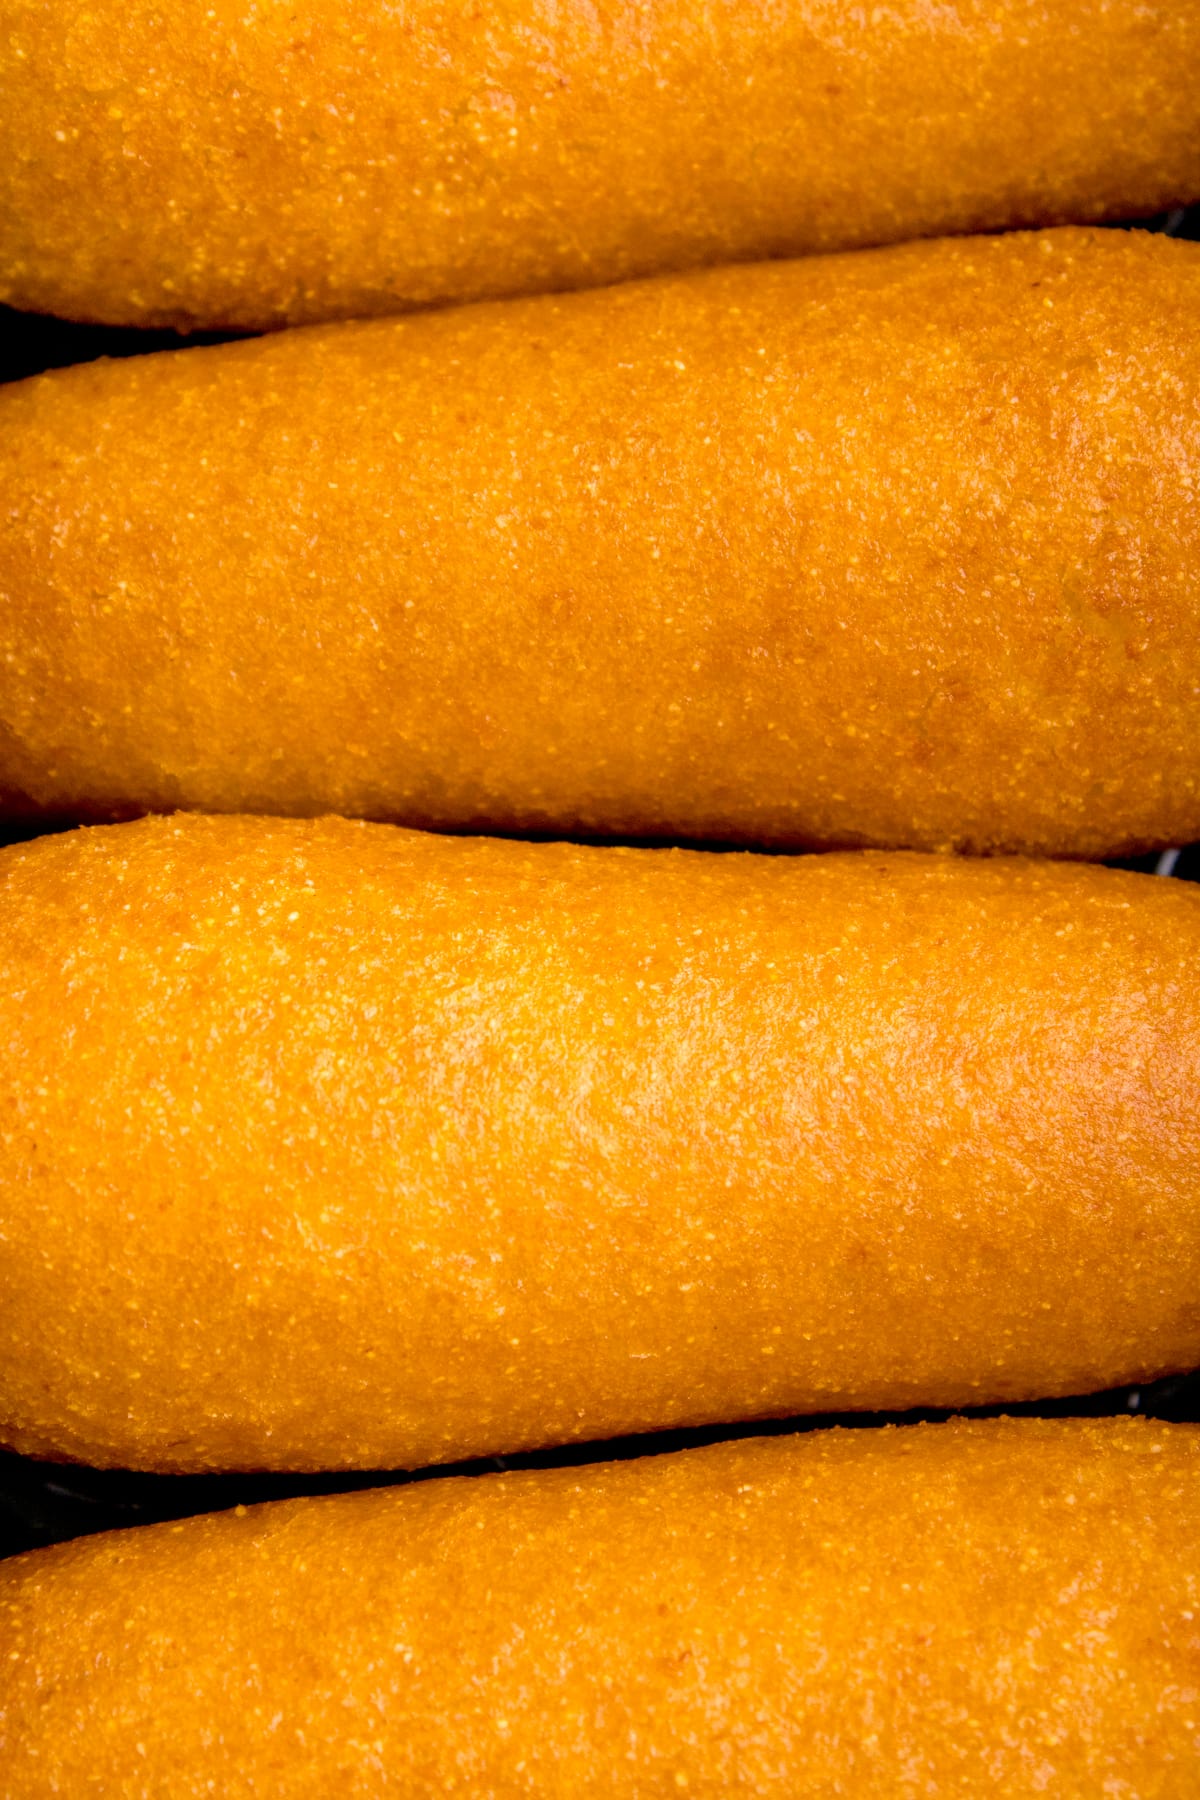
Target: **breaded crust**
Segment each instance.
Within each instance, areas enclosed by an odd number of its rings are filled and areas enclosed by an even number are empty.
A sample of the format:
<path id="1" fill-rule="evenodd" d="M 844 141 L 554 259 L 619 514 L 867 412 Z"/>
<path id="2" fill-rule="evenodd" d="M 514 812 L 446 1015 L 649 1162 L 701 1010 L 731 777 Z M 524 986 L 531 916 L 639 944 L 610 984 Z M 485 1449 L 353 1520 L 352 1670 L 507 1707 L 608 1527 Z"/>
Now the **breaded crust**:
<path id="1" fill-rule="evenodd" d="M 364 815 L 423 827 L 844 846 L 867 843 L 1098 856 L 1200 837 L 1200 743 L 1192 723 L 1200 664 L 1200 247 L 1127 234 L 1069 231 L 718 272 L 609 291 L 304 333 L 49 374 L 0 395 L 0 805 L 78 818 L 171 808 Z"/>
<path id="2" fill-rule="evenodd" d="M 699 4 L 694 0 L 490 0 L 487 6 L 440 0 L 306 0 L 304 7 L 225 0 L 159 0 L 151 11 L 99 0 L 0 0 L 0 298 L 22 307 L 113 323 L 262 326 L 393 312 L 421 304 L 576 287 L 691 266 L 1022 225 L 1139 217 L 1200 197 L 1200 9 L 1194 0 L 894 0 L 885 8 L 832 0 Z"/>
<path id="3" fill-rule="evenodd" d="M 875 853 L 794 859 L 461 840 L 363 824 L 193 817 L 77 832 L 0 854 L 0 1441 L 30 1454 L 153 1469 L 406 1467 L 659 1427 L 825 1410 L 946 1406 L 1085 1392 L 1200 1364 L 1200 1124 L 1200 893 L 1185 885 L 1093 868 Z"/>
<path id="4" fill-rule="evenodd" d="M 0 1727 L 7 1800 L 48 1800 L 51 1795 L 280 1797 L 477 1796 L 798 1797 L 927 1795 L 1192 1800 L 1200 1783 L 1195 1676 L 1200 1652 L 1200 1444 L 1196 1428 L 1131 1421 L 1002 1421 L 755 1440 L 622 1464 L 496 1476 L 281 1503 L 87 1539 L 0 1564 Z"/>

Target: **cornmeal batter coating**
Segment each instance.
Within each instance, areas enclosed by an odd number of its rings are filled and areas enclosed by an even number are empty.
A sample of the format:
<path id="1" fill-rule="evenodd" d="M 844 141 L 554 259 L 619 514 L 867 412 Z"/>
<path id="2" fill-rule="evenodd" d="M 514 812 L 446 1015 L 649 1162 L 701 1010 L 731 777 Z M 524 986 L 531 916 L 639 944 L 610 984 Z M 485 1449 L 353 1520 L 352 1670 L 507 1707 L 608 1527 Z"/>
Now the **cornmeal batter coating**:
<path id="1" fill-rule="evenodd" d="M 1186 885 L 1089 867 L 867 853 L 793 859 L 440 838 L 377 825 L 195 816 L 82 831 L 3 851 L 0 864 L 0 1442 L 35 1455 L 162 1470 L 396 1468 L 668 1426 L 824 1410 L 949 1406 L 1083 1392 L 1200 1365 L 1200 894 Z"/>
<path id="2" fill-rule="evenodd" d="M 375 324 L 341 326 L 52 374 L 0 392 L 0 807 L 80 818 L 192 807 L 205 810 L 369 816 L 422 827 L 823 846 L 872 844 L 1100 856 L 1200 837 L 1200 581 L 1200 246 L 1116 233 L 1065 231 L 741 269 Z"/>
<path id="3" fill-rule="evenodd" d="M 1200 3 L 1182 0 L 894 0 L 885 8 L 832 0 L 739 4 L 734 0 L 490 0 L 486 6 L 430 0 L 307 0 L 303 7 L 238 0 L 159 0 L 151 10 L 100 0 L 0 0 L 0 297 L 22 307 L 114 323 L 261 326 L 386 313 L 438 302 L 587 286 L 670 269 L 1021 225 L 1138 217 L 1200 196 Z"/>
<path id="4" fill-rule="evenodd" d="M 0 1564 L 0 1730 L 8 1800 L 94 1793 L 135 1797 L 481 1796 L 794 1797 L 928 1795 L 1193 1800 L 1200 1785 L 1196 1677 L 1200 1648 L 1200 1436 L 1194 1427 L 1110 1420 L 1004 1420 L 758 1439 L 621 1464 L 426 1482 L 413 1487 L 284 1502 L 83 1540 Z"/>

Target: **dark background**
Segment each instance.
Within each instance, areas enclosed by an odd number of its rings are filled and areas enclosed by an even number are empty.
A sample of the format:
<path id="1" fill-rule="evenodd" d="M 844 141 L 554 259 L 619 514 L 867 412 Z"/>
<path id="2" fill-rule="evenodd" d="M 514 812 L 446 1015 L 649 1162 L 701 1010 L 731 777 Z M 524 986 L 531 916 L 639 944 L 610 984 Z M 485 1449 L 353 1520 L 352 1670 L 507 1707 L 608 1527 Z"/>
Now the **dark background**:
<path id="1" fill-rule="evenodd" d="M 413 1473 L 375 1471 L 349 1475 L 237 1475 L 190 1477 L 156 1476 L 41 1463 L 0 1452 L 0 1557 L 77 1535 L 269 1499 L 423 1479 L 444 1473 L 475 1474 L 494 1470 L 575 1464 L 713 1442 L 719 1439 L 814 1428 L 833 1423 L 864 1428 L 890 1422 L 945 1418 L 942 1412 L 927 1410 L 901 1415 L 859 1414 L 695 1428 L 461 1464 Z M 9 381 L 75 362 L 222 341 L 220 334 L 199 333 L 186 339 L 168 331 L 143 331 L 87 326 L 0 309 L 0 381 Z M 976 1409 L 982 1417 L 1001 1412 L 1045 1415 L 1139 1413 L 1167 1419 L 1200 1422 L 1200 1372 L 1134 1388 L 1028 1405 Z M 1200 206 L 1141 223 L 1200 241 Z M 1200 845 L 1183 850 L 1173 877 L 1200 881 Z M 36 834 L 32 828 L 0 826 L 0 845 Z M 1154 872 L 1156 857 L 1127 860 L 1122 866 Z"/>

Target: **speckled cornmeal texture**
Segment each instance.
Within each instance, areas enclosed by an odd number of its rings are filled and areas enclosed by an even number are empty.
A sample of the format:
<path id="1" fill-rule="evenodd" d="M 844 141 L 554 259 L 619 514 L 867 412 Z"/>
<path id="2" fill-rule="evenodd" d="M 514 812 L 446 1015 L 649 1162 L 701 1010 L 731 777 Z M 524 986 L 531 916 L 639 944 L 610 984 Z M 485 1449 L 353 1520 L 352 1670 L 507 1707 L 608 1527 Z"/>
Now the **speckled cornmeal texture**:
<path id="1" fill-rule="evenodd" d="M 619 1465 L 424 1483 L 414 1488 L 287 1502 L 84 1540 L 0 1564 L 0 1737 L 7 1800 L 98 1794 L 110 1797 L 433 1795 L 828 1796 L 1136 1796 L 1136 1800 L 1193 1800 L 1200 1785 L 1200 1440 L 1194 1428 L 1136 1421 L 999 1421 L 755 1440 Z"/>
<path id="2" fill-rule="evenodd" d="M 373 816 L 420 826 L 759 842 L 1004 849 L 1092 856 L 1200 837 L 1200 741 L 1193 727 L 1200 649 L 1200 247 L 1117 233 L 1065 231 L 714 272 L 592 294 L 506 303 L 69 370 L 0 393 L 0 806 L 91 818 L 174 808 Z"/>
<path id="3" fill-rule="evenodd" d="M 945 1405 L 1080 1392 L 1200 1364 L 1200 1124 L 1200 894 L 1183 885 L 1090 868 L 873 853 L 794 859 L 447 839 L 365 824 L 192 817 L 94 829 L 3 851 L 0 864 L 0 1441 L 29 1453 L 151 1469 L 404 1467 L 648 1428 L 823 1409 Z"/>
<path id="4" fill-rule="evenodd" d="M 490 0 L 487 6 L 380 0 L 161 0 L 150 10 L 99 0 L 0 0 L 0 297 L 20 306 L 109 322 L 264 325 L 383 313 L 431 302 L 589 285 L 672 268 L 1006 226 L 1141 216 L 1200 196 L 1200 4 L 1188 0 L 894 0 L 887 8 L 830 0 L 745 4 L 688 0 Z"/>

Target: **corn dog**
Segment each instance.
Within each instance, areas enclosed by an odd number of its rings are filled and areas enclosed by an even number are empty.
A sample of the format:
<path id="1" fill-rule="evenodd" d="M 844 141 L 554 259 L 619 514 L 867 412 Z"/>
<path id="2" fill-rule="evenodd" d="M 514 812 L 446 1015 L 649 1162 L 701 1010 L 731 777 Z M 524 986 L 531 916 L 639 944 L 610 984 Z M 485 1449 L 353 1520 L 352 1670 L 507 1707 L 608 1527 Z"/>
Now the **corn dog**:
<path id="1" fill-rule="evenodd" d="M 435 302 L 587 286 L 669 269 L 1011 226 L 1141 216 L 1200 196 L 1200 5 L 1086 0 L 896 0 L 885 10 L 819 0 L 764 7 L 657 0 L 590 6 L 523 0 L 464 7 L 419 0 L 312 0 L 302 9 L 163 0 L 150 13 L 60 0 L 0 0 L 0 297 L 18 306 L 114 323 L 263 326 L 384 313 Z"/>
<path id="2" fill-rule="evenodd" d="M 428 837 L 385 826 L 192 816 L 48 837 L 0 854 L 0 1442 L 29 1454 L 156 1470 L 406 1467 L 651 1428 L 810 1411 L 994 1402 L 1096 1389 L 1200 1364 L 1197 1072 L 1200 1067 L 1200 895 L 1182 885 L 1092 868 L 863 853 L 791 860 Z"/>
<path id="3" fill-rule="evenodd" d="M 92 1792 L 133 1796 L 602 1795 L 1030 1795 L 1190 1800 L 1200 1782 L 1195 1671 L 1200 1649 L 1200 1454 L 1196 1429 L 1133 1421 L 995 1421 L 759 1439 L 622 1464 L 422 1483 L 405 1489 L 277 1503 L 76 1542 L 0 1564 L 0 1725 L 8 1800 Z"/>
<path id="4" fill-rule="evenodd" d="M 1200 748 L 1190 720 L 1200 665 L 1196 568 L 1200 562 L 1200 246 L 1111 233 L 1066 232 L 969 243 L 949 242 L 305 333 L 55 373 L 0 393 L 0 805 L 78 818 L 187 808 L 372 816 L 424 827 L 841 846 L 869 843 L 1101 856 L 1200 836 Z"/>

